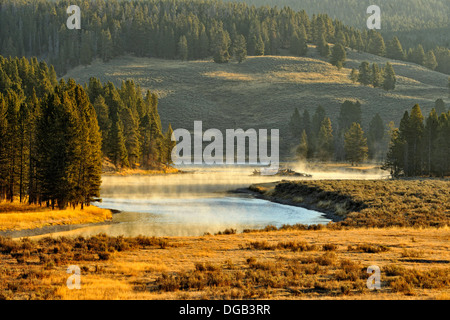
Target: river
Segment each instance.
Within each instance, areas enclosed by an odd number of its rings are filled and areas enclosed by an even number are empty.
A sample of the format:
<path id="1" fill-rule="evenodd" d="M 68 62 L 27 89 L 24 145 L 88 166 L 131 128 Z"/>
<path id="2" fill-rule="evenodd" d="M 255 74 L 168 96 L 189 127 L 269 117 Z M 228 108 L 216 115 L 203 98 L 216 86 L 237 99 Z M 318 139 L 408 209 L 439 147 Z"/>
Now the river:
<path id="1" fill-rule="evenodd" d="M 246 168 L 233 169 L 218 167 L 198 170 L 182 174 L 177 174 L 150 176 L 104 176 L 101 191 L 102 202 L 93 203 L 99 207 L 118 210 L 121 212 L 113 214 L 113 224 L 90 226 L 60 233 L 57 235 L 75 235 L 88 236 L 100 233 L 105 233 L 112 236 L 135 236 L 139 235 L 152 236 L 198 236 L 208 233 L 213 234 L 226 229 L 234 229 L 238 232 L 248 229 L 263 228 L 268 225 L 273 225 L 279 227 L 285 224 L 325 224 L 331 221 L 319 212 L 299 207 L 280 204 L 256 198 L 248 194 L 231 193 L 227 191 L 248 187 L 252 183 L 300 179 L 296 177 L 252 176 L 252 169 Z M 323 177 L 329 179 L 329 174 Z"/>

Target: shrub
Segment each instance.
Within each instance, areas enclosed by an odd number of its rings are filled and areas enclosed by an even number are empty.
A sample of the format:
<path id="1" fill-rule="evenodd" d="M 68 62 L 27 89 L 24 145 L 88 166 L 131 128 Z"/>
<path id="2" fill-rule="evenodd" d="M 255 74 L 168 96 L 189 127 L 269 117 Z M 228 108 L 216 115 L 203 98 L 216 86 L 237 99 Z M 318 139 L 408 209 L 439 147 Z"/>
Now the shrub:
<path id="1" fill-rule="evenodd" d="M 332 265 L 335 263 L 336 259 L 336 254 L 333 252 L 327 252 L 321 256 L 318 257 L 314 260 L 320 265 L 325 266 Z"/>
<path id="2" fill-rule="evenodd" d="M 334 244 L 330 243 L 328 244 L 324 244 L 322 247 L 323 250 L 326 251 L 335 251 L 337 248 L 338 247 Z"/>
<path id="3" fill-rule="evenodd" d="M 361 244 L 363 245 L 358 245 L 356 248 L 357 251 L 362 251 L 366 253 L 378 253 L 382 252 L 389 251 L 389 247 L 382 245 L 377 245 Z"/>

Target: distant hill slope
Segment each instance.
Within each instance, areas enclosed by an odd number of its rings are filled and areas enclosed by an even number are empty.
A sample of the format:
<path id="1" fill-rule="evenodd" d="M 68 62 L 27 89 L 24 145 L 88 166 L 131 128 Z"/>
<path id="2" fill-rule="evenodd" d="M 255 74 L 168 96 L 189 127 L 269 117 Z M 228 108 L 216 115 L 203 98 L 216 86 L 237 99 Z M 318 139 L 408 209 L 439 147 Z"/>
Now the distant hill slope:
<path id="1" fill-rule="evenodd" d="M 390 93 L 381 89 L 354 84 L 348 79 L 352 67 L 357 68 L 362 61 L 376 62 L 382 67 L 388 59 L 364 53 L 349 51 L 346 67 L 339 71 L 327 62 L 317 56 L 315 48 L 310 48 L 308 57 L 272 56 L 249 57 L 242 63 L 217 64 L 210 61 L 190 61 L 186 62 L 148 58 L 124 57 L 115 59 L 107 63 L 97 62 L 87 67 L 78 67 L 65 74 L 64 79 L 72 78 L 84 84 L 92 76 L 100 78 L 102 82 L 111 81 L 119 86 L 122 80 L 133 79 L 144 90 L 149 89 L 160 94 L 159 109 L 164 130 L 170 122 L 174 128 L 183 128 L 192 129 L 194 120 L 203 120 L 203 129 L 212 128 L 224 129 L 231 128 L 285 128 L 296 106 L 301 113 L 306 107 L 312 115 L 319 104 L 323 106 L 336 127 L 340 104 L 347 99 L 357 99 L 362 103 L 363 125 L 366 129 L 370 119 L 378 112 L 385 122 L 394 120 L 397 125 L 405 110 L 410 110 L 415 103 L 419 103 L 424 114 L 428 114 L 437 98 L 442 98 L 448 103 L 447 80 L 448 76 L 411 63 L 400 61 L 391 61 L 397 75 L 397 88 Z"/>

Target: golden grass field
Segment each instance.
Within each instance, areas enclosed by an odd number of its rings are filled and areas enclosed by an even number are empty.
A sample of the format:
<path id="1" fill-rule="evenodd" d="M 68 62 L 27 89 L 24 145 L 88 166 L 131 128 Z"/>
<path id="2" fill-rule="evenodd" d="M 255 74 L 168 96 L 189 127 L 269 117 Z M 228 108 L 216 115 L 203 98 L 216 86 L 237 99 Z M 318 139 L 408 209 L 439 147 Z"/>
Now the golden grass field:
<path id="1" fill-rule="evenodd" d="M 254 190 L 284 199 L 299 200 L 311 205 L 320 203 L 322 195 L 331 198 L 329 205 L 347 202 L 346 212 L 342 213 L 344 221 L 317 226 L 294 225 L 277 228 L 269 226 L 263 230 L 247 230 L 239 235 L 229 229 L 217 234 L 194 237 L 171 237 L 165 238 L 143 237 L 127 238 L 102 235 L 86 238 L 56 238 L 41 236 L 16 240 L 0 237 L 0 298 L 9 299 L 284 299 L 450 299 L 450 235 L 449 180 L 423 180 L 373 181 L 346 180 L 336 181 L 301 181 L 268 185 L 252 186 Z M 66 268 L 74 264 L 81 268 L 81 289 L 68 290 L 66 283 L 68 276 Z M 381 290 L 369 290 L 366 285 L 368 277 L 367 267 L 377 265 L 381 272 Z M 376 211 L 384 202 L 386 210 Z M 365 227 L 369 216 L 372 227 Z"/>
<path id="2" fill-rule="evenodd" d="M 99 236 L 89 239 L 76 240 L 43 238 L 39 240 L 16 242 L 16 247 L 8 255 L 8 242 L 3 239 L 1 245 L 3 253 L 0 257 L 0 266 L 3 276 L 0 281 L 0 296 L 7 299 L 241 299 L 450 299 L 449 242 L 450 230 L 446 227 L 437 229 L 423 228 L 400 228 L 336 230 L 288 230 L 182 238 L 166 238 L 162 243 L 155 239 L 148 241 L 141 240 L 142 245 L 134 246 L 135 240 L 111 238 Z M 81 290 L 69 290 L 66 285 L 68 275 L 65 270 L 69 264 L 77 264 L 81 269 Z M 365 286 L 368 278 L 367 268 L 372 265 L 378 265 L 381 271 L 381 289 L 372 291 Z M 109 256 L 104 254 L 105 249 L 113 251 Z M 79 249 L 73 249 L 74 242 L 78 244 Z M 102 245 L 112 241 L 113 245 Z M 127 247 L 128 242 L 134 244 Z"/>
<path id="3" fill-rule="evenodd" d="M 19 230 L 41 228 L 47 226 L 90 223 L 101 222 L 112 219 L 112 214 L 110 210 L 103 209 L 93 206 L 87 206 L 82 211 L 79 205 L 76 209 L 68 208 L 64 210 L 52 210 L 44 206 L 34 205 L 30 205 L 18 202 L 10 202 L 2 201 L 0 204 L 0 231 L 11 230 Z"/>

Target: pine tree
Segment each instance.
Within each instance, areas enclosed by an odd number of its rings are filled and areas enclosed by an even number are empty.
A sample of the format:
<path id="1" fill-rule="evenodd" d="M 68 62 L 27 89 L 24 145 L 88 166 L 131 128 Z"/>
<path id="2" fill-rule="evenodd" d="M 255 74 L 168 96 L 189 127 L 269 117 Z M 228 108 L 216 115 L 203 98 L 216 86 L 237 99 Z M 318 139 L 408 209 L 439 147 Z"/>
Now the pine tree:
<path id="1" fill-rule="evenodd" d="M 104 94 L 103 87 L 99 79 L 94 77 L 90 77 L 89 80 L 87 91 L 89 96 L 89 100 L 94 103 L 97 98 L 99 96 Z"/>
<path id="2" fill-rule="evenodd" d="M 84 32 L 82 35 L 81 39 L 80 58 L 80 63 L 85 66 L 91 64 L 93 58 L 93 54 L 91 49 L 92 47 L 91 38 L 89 32 Z"/>
<path id="3" fill-rule="evenodd" d="M 350 75 L 350 80 L 354 83 L 356 83 L 358 81 L 359 75 L 358 70 L 357 70 L 354 68 L 352 68 Z"/>
<path id="4" fill-rule="evenodd" d="M 299 56 L 305 56 L 307 55 L 308 47 L 307 43 L 308 39 L 307 33 L 305 28 L 303 24 L 302 24 L 298 32 L 299 40 L 299 50 L 300 48 L 299 52 L 298 50 Z"/>
<path id="5" fill-rule="evenodd" d="M 372 84 L 375 88 L 382 87 L 383 83 L 384 80 L 381 72 L 380 69 L 376 63 L 373 63 L 372 68 L 372 74 L 371 72 L 372 80 Z"/>
<path id="6" fill-rule="evenodd" d="M 412 170 L 408 175 L 417 175 L 422 173 L 422 153 L 421 155 L 422 147 L 422 141 L 424 130 L 424 126 L 423 122 L 424 118 L 421 111 L 420 107 L 417 103 L 412 109 L 410 116 L 409 123 L 409 128 L 406 139 L 411 152 L 411 156 L 407 159 L 411 161 L 411 166 L 408 167 Z"/>
<path id="7" fill-rule="evenodd" d="M 320 39 L 317 45 L 317 49 L 319 53 L 322 57 L 328 57 L 331 53 L 329 46 L 325 38 L 325 36 L 326 35 L 322 34 Z"/>
<path id="8" fill-rule="evenodd" d="M 404 166 L 405 142 L 400 135 L 399 129 L 393 128 L 391 133 L 391 137 L 388 148 L 389 148 L 384 165 L 383 164 L 382 169 L 386 170 L 390 170 L 391 177 L 398 177 L 403 174 Z"/>
<path id="9" fill-rule="evenodd" d="M 356 38 L 356 48 L 358 52 L 362 52 L 365 48 L 364 43 L 362 39 L 361 33 L 359 31 L 358 34 Z"/>
<path id="10" fill-rule="evenodd" d="M 164 151 L 163 162 L 167 165 L 173 164 L 172 157 L 172 152 L 176 145 L 176 141 L 172 141 L 172 138 L 173 130 L 170 124 L 169 124 L 168 128 L 164 136 L 164 142 L 163 149 Z"/>
<path id="11" fill-rule="evenodd" d="M 137 165 L 141 155 L 140 154 L 141 148 L 140 144 L 141 142 L 139 132 L 139 124 L 133 112 L 128 106 L 122 109 L 120 114 L 120 118 L 123 124 L 123 135 L 125 139 L 125 144 L 127 152 L 129 164 L 133 167 Z"/>
<path id="12" fill-rule="evenodd" d="M 409 60 L 420 65 L 424 65 L 426 57 L 423 47 L 420 43 L 412 52 Z"/>
<path id="13" fill-rule="evenodd" d="M 305 109 L 302 116 L 303 124 L 303 129 L 304 129 L 307 136 L 307 141 L 308 147 L 307 158 L 312 158 L 314 154 L 314 138 L 312 134 L 312 129 L 311 118 L 309 113 L 307 109 Z"/>
<path id="14" fill-rule="evenodd" d="M 253 39 L 254 43 L 254 55 L 256 56 L 260 56 L 264 55 L 265 51 L 265 45 L 263 40 L 261 34 L 258 34 L 255 39 L 254 37 Z M 256 41 L 254 40 L 256 39 Z"/>
<path id="15" fill-rule="evenodd" d="M 432 70 L 435 70 L 438 64 L 437 63 L 435 55 L 434 54 L 432 50 L 428 51 L 425 57 L 424 62 L 424 66 Z"/>
<path id="16" fill-rule="evenodd" d="M 233 45 L 233 54 L 236 60 L 240 63 L 244 61 L 246 59 L 247 55 L 247 51 L 246 46 L 247 48 L 245 37 L 242 35 L 237 35 Z"/>
<path id="17" fill-rule="evenodd" d="M 372 82 L 372 77 L 369 63 L 365 61 L 360 64 L 359 69 L 358 82 L 364 85 L 370 85 Z"/>
<path id="18" fill-rule="evenodd" d="M 360 124 L 362 120 L 362 116 L 361 103 L 358 101 L 354 102 L 349 100 L 345 100 L 341 105 L 339 114 L 338 119 L 339 128 L 338 132 L 338 136 L 342 136 L 352 125 L 354 123 Z"/>
<path id="19" fill-rule="evenodd" d="M 339 71 L 344 65 L 346 58 L 346 52 L 344 47 L 342 44 L 338 43 L 339 44 L 334 45 L 332 51 L 330 63 L 338 68 Z"/>
<path id="20" fill-rule="evenodd" d="M 307 158 L 308 154 L 308 138 L 305 130 L 303 130 L 301 136 L 300 142 L 296 149 L 296 157 L 301 160 L 303 160 Z"/>
<path id="21" fill-rule="evenodd" d="M 424 167 L 430 177 L 435 170 L 434 166 L 434 162 L 432 157 L 435 152 L 434 148 L 437 140 L 438 128 L 438 124 L 439 124 L 437 112 L 433 108 L 426 120 L 425 124 L 423 142 L 423 148 L 424 152 L 423 156 L 424 162 Z"/>
<path id="22" fill-rule="evenodd" d="M 6 93 L 5 97 L 7 109 L 7 113 L 6 117 L 7 125 L 6 139 L 1 143 L 6 145 L 7 173 L 7 199 L 12 202 L 17 189 L 18 184 L 19 162 L 19 157 L 20 157 L 18 145 L 20 145 L 19 136 L 19 114 L 21 99 L 17 93 L 10 89 Z"/>
<path id="23" fill-rule="evenodd" d="M 0 91 L 0 141 L 3 143 L 0 143 L 0 200 L 6 199 L 7 189 L 7 151 L 6 144 L 3 142 L 7 141 L 7 132 L 8 128 L 7 117 L 7 108 L 6 101 L 2 93 Z"/>
<path id="24" fill-rule="evenodd" d="M 123 126 L 118 113 L 116 112 L 111 119 L 112 124 L 107 141 L 107 155 L 116 167 L 118 166 L 125 167 L 129 166 L 127 150 L 125 144 L 125 140 L 123 132 Z"/>
<path id="25" fill-rule="evenodd" d="M 100 55 L 103 61 L 107 62 L 112 58 L 112 54 L 113 46 L 111 34 L 109 29 L 105 30 L 101 30 L 100 46 Z"/>
<path id="26" fill-rule="evenodd" d="M 395 35 L 388 43 L 386 50 L 386 56 L 389 58 L 399 60 L 404 60 L 405 58 L 405 54 L 403 50 L 402 46 L 399 40 Z"/>
<path id="27" fill-rule="evenodd" d="M 320 104 L 316 109 L 312 119 L 312 124 L 311 128 L 312 132 L 312 135 L 316 136 L 319 134 L 320 128 L 322 124 L 326 117 L 326 113 L 324 109 Z"/>
<path id="28" fill-rule="evenodd" d="M 364 136 L 364 133 L 359 123 L 353 123 L 351 127 L 346 131 L 344 143 L 345 145 L 346 159 L 353 165 L 360 163 L 366 159 L 368 153 L 367 140 Z"/>
<path id="29" fill-rule="evenodd" d="M 230 44 L 230 38 L 227 31 L 221 30 L 219 30 L 215 35 L 213 51 L 214 51 L 213 58 L 215 63 L 227 63 L 229 60 L 230 56 L 229 52 Z"/>
<path id="30" fill-rule="evenodd" d="M 434 152 L 432 156 L 433 167 L 437 176 L 443 177 L 450 174 L 450 139 L 447 138 L 450 136 L 450 113 L 444 113 L 439 116 L 438 120 L 438 124 L 437 135 L 434 146 Z"/>
<path id="31" fill-rule="evenodd" d="M 388 62 L 387 61 L 385 67 L 383 71 L 384 78 L 383 85 L 382 84 L 383 89 L 387 91 L 395 89 L 396 79 L 395 73 L 393 68 L 391 64 Z"/>
<path id="32" fill-rule="evenodd" d="M 384 56 L 385 52 L 385 44 L 383 38 L 380 33 L 371 30 L 370 39 L 369 38 L 368 48 L 368 52 L 372 54 L 380 56 Z"/>
<path id="33" fill-rule="evenodd" d="M 296 56 L 305 56 L 307 52 L 306 33 L 303 28 L 302 34 L 300 37 L 297 32 L 294 31 L 291 37 L 290 42 L 290 50 L 289 48 L 290 53 Z"/>
<path id="34" fill-rule="evenodd" d="M 347 43 L 345 35 L 343 31 L 341 30 L 339 30 L 335 35 L 335 44 L 340 44 L 344 47 L 347 46 Z"/>
<path id="35" fill-rule="evenodd" d="M 188 52 L 189 52 L 187 40 L 185 35 L 181 36 L 178 42 L 178 55 L 180 60 L 185 61 L 188 59 Z"/>
<path id="36" fill-rule="evenodd" d="M 333 155 L 333 140 L 332 127 L 330 118 L 325 118 L 322 122 L 319 132 L 317 144 L 317 158 L 322 161 L 328 161 L 332 159 Z"/>
<path id="37" fill-rule="evenodd" d="M 108 138 L 110 129 L 111 129 L 111 121 L 109 117 L 109 107 L 106 105 L 105 100 L 102 95 L 97 96 L 97 97 L 94 102 L 94 107 L 97 119 L 97 122 L 101 132 L 102 137 L 102 141 L 106 142 Z M 103 152 L 106 154 L 106 143 L 104 143 L 102 147 Z"/>

